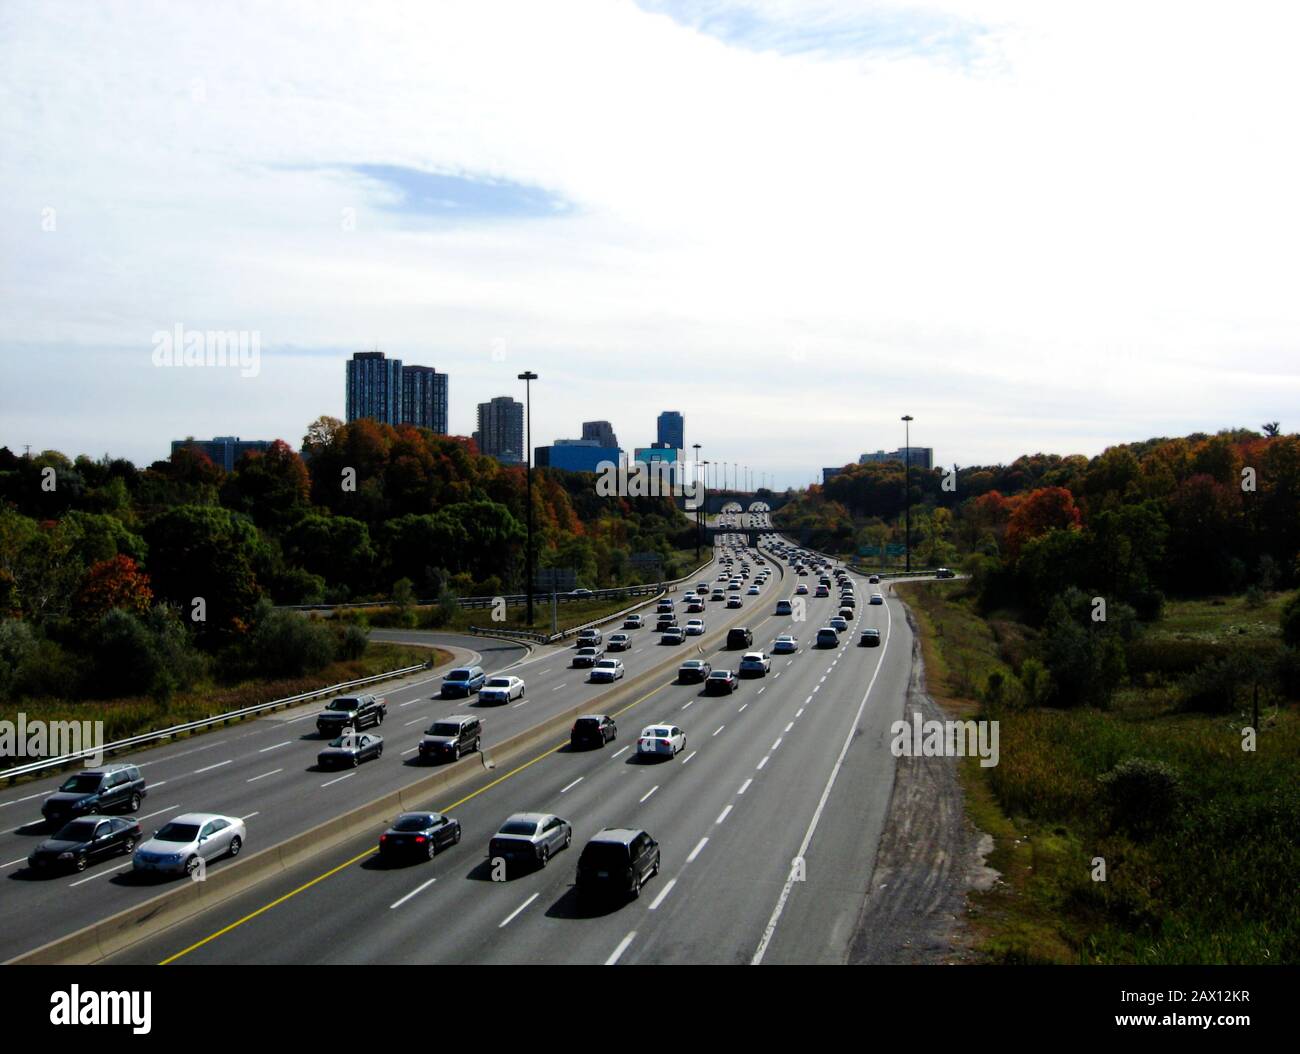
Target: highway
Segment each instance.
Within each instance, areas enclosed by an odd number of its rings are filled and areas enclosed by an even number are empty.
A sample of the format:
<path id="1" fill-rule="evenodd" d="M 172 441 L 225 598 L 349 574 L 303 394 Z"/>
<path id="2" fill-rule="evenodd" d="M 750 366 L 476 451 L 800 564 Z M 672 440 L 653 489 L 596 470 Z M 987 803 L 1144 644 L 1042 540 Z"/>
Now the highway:
<path id="1" fill-rule="evenodd" d="M 863 907 L 894 780 L 888 728 L 902 713 L 913 645 L 902 607 L 890 596 L 881 607 L 865 603 L 873 588 L 858 579 L 856 616 L 833 650 L 810 647 L 816 630 L 839 608 L 836 598 L 808 599 L 807 622 L 774 615 L 775 600 L 792 595 L 795 580 L 786 568 L 737 614 L 754 632 L 754 647 L 768 650 L 777 633 L 793 632 L 802 648 L 793 656 L 775 656 L 768 676 L 744 680 L 732 696 L 705 697 L 698 685 L 677 685 L 669 673 L 616 712 L 620 737 L 603 749 L 574 752 L 560 741 L 429 804 L 461 820 L 465 838 L 430 862 L 385 867 L 372 852 L 379 832 L 351 841 L 120 953 L 109 961 L 132 963 L 837 963 L 845 960 Z M 635 901 L 601 907 L 580 905 L 572 887 L 580 845 L 605 826 L 645 827 L 661 844 L 662 870 Z M 543 868 L 491 882 L 486 843 L 506 816 L 515 811 L 554 812 L 574 824 L 574 845 Z M 637 762 L 634 743 L 641 726 L 660 721 L 676 722 L 687 733 L 687 748 L 672 761 Z M 858 631 L 871 625 L 882 633 L 879 648 L 857 647 Z M 712 648 L 703 657 L 733 669 L 740 653 Z"/>
<path id="2" fill-rule="evenodd" d="M 508 706 L 480 706 L 476 700 L 442 700 L 436 695 L 444 668 L 373 689 L 388 700 L 388 718 L 378 730 L 385 740 L 385 755 L 354 770 L 317 772 L 315 757 L 324 741 L 316 732 L 313 719 L 324 699 L 172 744 L 109 760 L 139 764 L 150 785 L 139 815 L 146 836 L 174 815 L 195 810 L 243 817 L 249 829 L 245 852 L 255 852 L 401 787 L 429 769 L 415 758 L 416 744 L 433 719 L 457 712 L 475 713 L 483 717 L 485 749 L 589 697 L 598 711 L 601 697 L 620 687 L 589 684 L 586 671 L 570 668 L 571 645 L 557 645 L 528 651 L 523 645 L 492 638 L 386 630 L 376 637 L 437 644 L 452 649 L 458 662 L 477 660 L 490 672 L 508 669 L 527 681 L 527 696 Z M 82 874 L 36 875 L 26 868 L 27 853 L 52 833 L 39 814 L 41 802 L 66 778 L 66 774 L 0 791 L 0 867 L 6 924 L 0 932 L 0 961 L 28 951 L 153 896 L 164 886 L 137 878 L 125 857 L 93 865 Z M 660 646 L 651 629 L 633 631 L 634 648 L 620 654 L 629 678 L 667 659 L 695 654 L 693 642 L 676 648 Z M 765 605 L 781 586 L 776 575 L 760 597 L 746 597 L 742 611 L 725 611 L 722 604 L 709 604 L 705 615 L 711 636 L 754 615 L 756 601 Z M 462 762 L 484 783 L 498 777 L 472 756 Z M 698 576 L 715 578 L 713 563 Z M 233 866 L 227 859 L 213 865 L 214 869 Z"/>

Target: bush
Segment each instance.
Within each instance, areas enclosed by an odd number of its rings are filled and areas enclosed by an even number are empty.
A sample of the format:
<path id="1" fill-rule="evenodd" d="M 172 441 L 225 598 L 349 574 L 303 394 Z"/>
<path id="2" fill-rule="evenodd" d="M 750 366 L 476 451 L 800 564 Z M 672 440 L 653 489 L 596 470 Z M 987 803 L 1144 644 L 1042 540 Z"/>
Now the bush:
<path id="1" fill-rule="evenodd" d="M 1300 591 L 1286 602 L 1282 609 L 1280 620 L 1281 629 L 1284 642 L 1291 647 L 1300 647 Z"/>
<path id="2" fill-rule="evenodd" d="M 11 683 L 11 695 L 12 699 L 48 697 L 71 698 L 77 694 L 82 678 L 83 662 L 51 640 L 38 639 L 31 650 L 25 654 L 14 670 Z"/>
<path id="3" fill-rule="evenodd" d="M 1018 677 L 1024 691 L 1026 703 L 1033 706 L 1044 706 L 1051 697 L 1053 690 L 1050 672 L 1042 662 L 1035 658 L 1028 658 L 1021 664 Z"/>
<path id="4" fill-rule="evenodd" d="M 9 698 L 11 692 L 16 671 L 20 664 L 36 651 L 36 642 L 29 624 L 21 620 L 12 619 L 0 621 L 0 698 Z"/>
<path id="5" fill-rule="evenodd" d="M 1238 654 L 1212 660 L 1203 664 L 1183 679 L 1179 686 L 1179 709 L 1193 712 L 1227 714 L 1237 709 L 1238 693 L 1252 681 L 1256 667 L 1247 655 Z"/>
<path id="6" fill-rule="evenodd" d="M 148 693 L 158 680 L 162 665 L 152 636 L 140 618 L 125 609 L 112 609 L 101 617 L 89 634 L 89 653 L 93 666 L 92 694 L 107 698 Z"/>
<path id="7" fill-rule="evenodd" d="M 264 606 L 249 639 L 249 655 L 256 675 L 270 677 L 291 677 L 317 671 L 335 659 L 335 637 L 331 629 L 292 612 L 268 610 Z"/>
<path id="8" fill-rule="evenodd" d="M 344 660 L 353 661 L 364 657 L 369 645 L 369 639 L 365 630 L 357 625 L 350 625 L 340 634 L 337 650 L 339 657 Z"/>
<path id="9" fill-rule="evenodd" d="M 1182 800 L 1182 781 L 1177 771 L 1164 762 L 1141 758 L 1128 758 L 1098 778 L 1113 829 L 1123 830 L 1133 835 L 1146 836 L 1166 826 Z"/>

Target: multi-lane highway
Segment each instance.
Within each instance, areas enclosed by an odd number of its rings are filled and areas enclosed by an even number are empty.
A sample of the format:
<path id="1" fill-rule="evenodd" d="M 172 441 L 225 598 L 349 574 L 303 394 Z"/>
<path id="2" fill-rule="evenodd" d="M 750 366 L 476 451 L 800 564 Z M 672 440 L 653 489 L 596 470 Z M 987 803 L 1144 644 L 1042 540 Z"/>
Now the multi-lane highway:
<path id="1" fill-rule="evenodd" d="M 508 668 L 527 682 L 527 696 L 509 706 L 478 706 L 475 701 L 437 699 L 443 668 L 387 688 L 388 718 L 380 729 L 387 749 L 383 758 L 346 772 L 319 772 L 313 765 L 322 742 L 312 722 L 321 704 L 310 704 L 227 729 L 111 761 L 138 763 L 149 782 L 149 793 L 138 815 L 147 834 L 181 812 L 204 811 L 242 817 L 248 826 L 247 849 L 255 852 L 403 786 L 426 770 L 415 758 L 416 744 L 433 719 L 455 712 L 473 712 L 483 717 L 486 748 L 588 698 L 597 711 L 602 697 L 620 687 L 589 684 L 586 671 L 570 667 L 571 648 L 564 646 L 537 649 L 528 655 L 524 646 L 493 639 L 437 635 L 438 644 L 452 649 L 457 661 L 480 661 L 489 672 Z M 37 877 L 25 867 L 27 853 L 51 832 L 40 820 L 40 802 L 57 788 L 62 776 L 7 789 L 0 797 L 0 879 L 3 883 L 7 925 L 0 932 L 0 960 L 18 955 L 133 905 L 158 892 L 157 884 L 137 881 L 124 857 L 93 866 L 84 873 Z M 660 646 L 657 637 L 650 629 L 635 631 L 632 649 L 620 654 L 630 678 L 672 657 L 694 654 L 693 644 L 677 650 Z M 711 633 L 766 611 L 781 588 L 779 573 L 765 588 L 763 597 L 747 597 L 740 612 L 709 603 L 706 615 Z M 501 774 L 484 771 L 479 783 L 497 780 Z M 716 567 L 712 565 L 698 577 L 716 577 Z"/>
<path id="2" fill-rule="evenodd" d="M 790 596 L 798 579 L 782 566 L 757 597 L 748 597 L 734 620 L 754 630 L 754 648 L 767 650 L 780 632 L 800 637 L 799 653 L 775 657 L 766 677 L 746 679 L 732 695 L 711 697 L 667 674 L 615 711 L 620 737 L 602 749 L 574 751 L 558 742 L 429 804 L 460 820 L 465 837 L 428 863 L 383 867 L 373 852 L 378 828 L 117 955 L 115 961 L 138 963 L 841 962 L 848 953 L 867 891 L 894 778 L 888 728 L 901 714 L 910 665 L 911 637 L 897 600 L 869 606 L 871 587 L 859 579 L 857 614 L 835 648 L 813 649 L 812 638 L 839 607 L 836 597 L 808 598 L 805 622 L 774 614 L 776 600 Z M 580 847 L 602 827 L 642 827 L 661 843 L 662 869 L 636 901 L 602 906 L 579 903 L 572 884 Z M 488 838 L 515 811 L 555 812 L 574 825 L 574 845 L 544 868 L 511 873 L 495 882 L 487 858 Z M 687 733 L 686 749 L 672 760 L 637 762 L 634 742 L 641 727 L 659 721 L 677 724 Z M 540 669 L 526 674 L 532 699 L 536 680 L 571 704 L 577 684 L 552 685 Z M 711 647 L 702 657 L 733 669 L 741 652 Z M 880 647 L 857 647 L 860 628 L 879 629 Z M 553 681 L 558 660 L 542 661 Z M 600 712 L 598 689 L 591 710 Z"/>

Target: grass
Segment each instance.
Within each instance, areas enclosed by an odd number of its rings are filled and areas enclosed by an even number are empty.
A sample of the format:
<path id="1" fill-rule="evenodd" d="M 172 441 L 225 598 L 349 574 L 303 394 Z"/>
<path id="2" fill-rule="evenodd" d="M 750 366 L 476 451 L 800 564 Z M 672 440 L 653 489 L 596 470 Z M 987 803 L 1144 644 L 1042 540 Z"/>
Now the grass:
<path id="1" fill-rule="evenodd" d="M 372 642 L 361 659 L 334 662 L 317 673 L 291 678 L 246 681 L 235 685 L 205 684 L 173 696 L 167 703 L 158 703 L 146 697 L 72 701 L 51 699 L 28 700 L 20 704 L 28 721 L 104 721 L 104 739 L 109 742 L 184 723 L 396 669 L 423 663 L 433 657 L 436 666 L 451 660 L 451 654 L 445 650 L 406 645 Z"/>
<path id="2" fill-rule="evenodd" d="M 988 960 L 1007 963 L 1274 963 L 1300 960 L 1300 853 L 1294 833 L 1300 828 L 1300 718 L 1294 706 L 1281 706 L 1262 721 L 1257 751 L 1241 750 L 1241 716 L 1178 713 L 1173 692 L 1160 686 L 1132 686 L 1120 692 L 1110 710 L 1000 709 L 1000 763 L 988 770 L 968 758 L 960 768 L 971 820 L 995 840 L 988 861 L 1003 881 L 969 899 L 979 949 Z M 968 716 L 981 710 L 975 690 L 1033 635 L 1009 618 L 980 618 L 964 589 L 914 582 L 900 588 L 918 619 L 929 686 L 939 705 Z M 1135 831 L 1120 823 L 1099 777 L 1133 756 L 1164 762 L 1182 786 L 1179 808 L 1156 830 Z M 1173 602 L 1149 635 L 1176 638 L 1187 634 L 1263 640 L 1275 634 L 1275 598 L 1253 609 L 1241 598 Z M 1094 859 L 1105 860 L 1106 881 L 1093 881 Z"/>

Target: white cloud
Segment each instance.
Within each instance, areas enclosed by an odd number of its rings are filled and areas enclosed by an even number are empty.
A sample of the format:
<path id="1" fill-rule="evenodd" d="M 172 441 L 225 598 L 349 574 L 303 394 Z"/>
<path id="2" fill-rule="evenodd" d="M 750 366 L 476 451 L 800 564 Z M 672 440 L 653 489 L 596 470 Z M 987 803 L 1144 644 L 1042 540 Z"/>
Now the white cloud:
<path id="1" fill-rule="evenodd" d="M 576 434 L 583 417 L 611 419 L 626 447 L 648 443 L 659 408 L 680 408 L 705 452 L 806 480 L 818 468 L 897 441 L 897 416 L 916 415 L 914 439 L 961 463 L 1012 457 L 1025 450 L 1095 451 L 1114 441 L 1283 418 L 1297 393 L 1298 146 L 1290 130 L 1300 76 L 1289 52 L 1298 19 L 1285 6 L 1233 4 L 1231 19 L 1199 4 L 926 3 L 917 6 L 746 2 L 763 24 L 842 41 L 874 17 L 976 26 L 974 63 L 919 49 L 754 50 L 623 1 L 561 4 L 9 7 L 0 34 L 0 304 L 7 320 L 1 442 L 159 457 L 173 436 L 209 432 L 296 438 L 318 412 L 341 413 L 345 351 L 373 346 L 452 373 L 452 430 L 472 431 L 474 402 L 517 389 L 520 368 L 536 368 L 534 442 Z M 383 188 L 338 166 L 392 165 L 541 186 L 575 205 L 562 217 L 406 229 Z M 203 380 L 120 365 L 147 361 L 150 333 L 175 324 L 259 330 L 270 366 L 254 381 Z M 340 348 L 338 357 L 279 355 L 286 348 Z M 57 231 L 41 231 L 44 207 L 57 209 Z M 340 210 L 356 209 L 356 231 L 344 231 Z M 505 341 L 507 362 L 492 361 L 494 341 Z"/>

